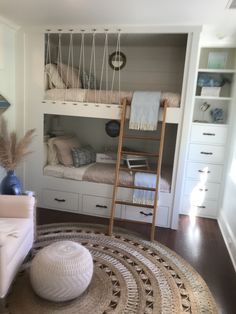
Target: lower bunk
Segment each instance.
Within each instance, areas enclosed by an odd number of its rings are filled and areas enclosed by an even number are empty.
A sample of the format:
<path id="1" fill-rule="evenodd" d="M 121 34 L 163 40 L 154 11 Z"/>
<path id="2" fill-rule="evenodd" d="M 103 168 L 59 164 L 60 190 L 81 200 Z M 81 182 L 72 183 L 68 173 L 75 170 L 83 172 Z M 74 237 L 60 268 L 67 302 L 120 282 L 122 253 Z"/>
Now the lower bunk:
<path id="1" fill-rule="evenodd" d="M 61 165 L 44 167 L 43 186 L 40 198 L 40 206 L 46 208 L 59 210 L 95 216 L 106 217 L 110 217 L 112 201 L 112 192 L 115 173 L 115 165 L 111 164 L 102 164 L 97 163 L 78 168 L 69 167 L 65 167 Z M 162 174 L 160 182 L 159 204 L 157 213 L 156 225 L 164 227 L 170 227 L 171 214 L 173 197 L 173 193 L 171 189 L 171 183 L 172 171 L 171 167 L 166 166 L 162 168 Z M 144 206 L 143 208 L 124 205 L 117 205 L 115 218 L 137 221 L 147 223 L 151 223 L 152 219 L 152 211 Z M 134 192 L 124 187 L 119 190 L 119 199 L 132 202 Z M 133 184 L 134 176 L 128 171 L 122 171 L 121 180 L 121 184 L 125 186 Z"/>

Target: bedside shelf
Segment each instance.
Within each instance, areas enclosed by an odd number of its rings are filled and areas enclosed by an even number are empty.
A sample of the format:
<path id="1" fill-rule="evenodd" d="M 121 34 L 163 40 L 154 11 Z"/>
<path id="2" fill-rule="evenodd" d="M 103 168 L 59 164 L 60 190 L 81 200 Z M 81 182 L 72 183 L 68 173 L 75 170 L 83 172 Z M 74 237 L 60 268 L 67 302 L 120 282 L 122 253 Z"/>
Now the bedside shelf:
<path id="1" fill-rule="evenodd" d="M 231 74 L 235 74 L 236 72 L 236 70 L 234 69 L 211 69 L 205 68 L 202 68 L 198 69 L 198 72 L 211 73 L 222 73 Z"/>

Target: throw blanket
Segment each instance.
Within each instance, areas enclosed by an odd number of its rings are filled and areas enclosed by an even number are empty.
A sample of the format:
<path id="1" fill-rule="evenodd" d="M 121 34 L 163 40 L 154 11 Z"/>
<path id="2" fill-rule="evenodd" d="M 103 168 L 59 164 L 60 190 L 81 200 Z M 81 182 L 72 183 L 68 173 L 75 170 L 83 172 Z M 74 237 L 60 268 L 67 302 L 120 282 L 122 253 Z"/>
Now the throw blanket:
<path id="1" fill-rule="evenodd" d="M 130 129 L 143 130 L 155 130 L 157 129 L 159 110 L 160 105 L 161 93 L 159 92 L 143 92 L 137 91 L 139 92 L 134 92 L 131 104 L 131 110 L 129 126 Z"/>
<path id="2" fill-rule="evenodd" d="M 138 187 L 143 186 L 141 187 L 156 188 L 156 175 L 147 173 L 136 172 L 135 174 L 134 185 Z M 136 203 L 148 205 L 153 205 L 154 201 L 154 193 L 156 192 L 142 190 L 136 189 L 133 193 L 133 202 Z M 160 179 L 159 182 L 160 183 Z M 160 188 L 160 184 L 159 185 Z"/>

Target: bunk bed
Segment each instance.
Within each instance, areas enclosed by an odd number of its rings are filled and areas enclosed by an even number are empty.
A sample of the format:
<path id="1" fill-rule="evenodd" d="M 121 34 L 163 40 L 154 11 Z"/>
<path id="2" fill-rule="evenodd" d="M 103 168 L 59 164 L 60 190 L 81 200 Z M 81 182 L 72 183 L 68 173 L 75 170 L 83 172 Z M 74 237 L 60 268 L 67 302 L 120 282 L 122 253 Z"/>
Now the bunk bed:
<path id="1" fill-rule="evenodd" d="M 54 47 L 50 39 L 51 33 L 29 35 L 29 42 L 33 43 L 29 48 L 29 70 L 32 75 L 32 79 L 29 83 L 29 115 L 33 117 L 32 121 L 39 131 L 37 147 L 32 148 L 38 153 L 39 159 L 31 161 L 31 167 L 35 175 L 31 176 L 27 175 L 30 188 L 36 191 L 40 206 L 46 208 L 105 217 L 109 217 L 110 213 L 112 190 L 115 172 L 115 165 L 95 163 L 77 168 L 60 165 L 51 165 L 43 163 L 43 144 L 45 132 L 45 126 L 42 122 L 46 115 L 57 115 L 63 118 L 77 117 L 96 118 L 100 120 L 115 119 L 119 120 L 121 116 L 121 109 L 120 100 L 124 97 L 131 101 L 135 87 L 122 85 L 122 71 L 111 71 L 110 77 L 106 77 L 109 53 L 104 44 L 104 51 L 101 55 L 100 63 L 106 65 L 99 73 L 94 61 L 94 45 L 96 33 L 90 33 L 92 40 L 92 48 L 89 52 L 90 59 L 85 66 L 82 57 L 80 61 L 81 46 L 73 47 L 74 33 L 67 32 L 67 46 L 62 47 L 60 41 L 64 35 L 63 30 L 54 35 Z M 160 200 L 157 220 L 158 225 L 166 227 L 170 225 L 174 191 L 174 164 L 178 158 L 174 156 L 173 160 L 162 168 L 160 187 Z M 183 67 L 180 67 L 182 72 L 180 79 L 179 88 L 173 88 L 168 79 L 167 86 L 162 91 L 161 103 L 168 99 L 168 105 L 166 122 L 177 126 L 181 121 L 183 112 L 181 94 Z M 120 205 L 117 210 L 116 217 L 147 222 L 151 222 L 150 210 L 146 209 L 128 211 L 128 206 Z M 57 74 L 63 82 L 59 87 L 49 82 L 46 74 L 43 83 L 43 74 L 50 66 L 57 70 Z M 90 82 L 92 75 L 98 78 L 97 89 L 92 89 L 91 82 L 84 86 L 80 71 L 86 67 Z M 68 68 L 80 78 L 81 82 L 75 77 L 70 80 L 75 82 L 68 84 L 67 69 L 66 73 L 66 79 L 63 80 L 59 66 L 63 64 Z M 121 171 L 124 185 L 133 185 L 135 175 L 127 171 Z M 132 191 L 121 188 L 120 195 L 124 200 L 132 200 Z M 119 38 L 122 34 L 118 32 L 112 36 L 118 39 L 114 49 L 117 53 L 121 50 Z M 42 62 L 35 62 L 35 55 L 39 56 L 39 51 L 41 51 Z M 178 71 L 177 66 L 169 76 L 175 75 Z M 153 86 L 151 90 L 161 90 L 157 83 L 157 87 Z M 148 90 L 147 86 L 136 88 L 140 90 Z M 162 121 L 162 107 L 158 118 Z M 83 37 L 86 33 L 82 32 L 76 38 Z M 128 109 L 126 118 L 130 119 L 130 113 Z M 104 32 L 105 42 L 109 33 Z M 73 53 L 77 53 L 77 65 Z M 37 103 L 37 108 L 33 107 L 33 103 Z M 44 68 L 39 68 L 43 64 Z M 42 75 L 38 75 L 39 71 Z"/>

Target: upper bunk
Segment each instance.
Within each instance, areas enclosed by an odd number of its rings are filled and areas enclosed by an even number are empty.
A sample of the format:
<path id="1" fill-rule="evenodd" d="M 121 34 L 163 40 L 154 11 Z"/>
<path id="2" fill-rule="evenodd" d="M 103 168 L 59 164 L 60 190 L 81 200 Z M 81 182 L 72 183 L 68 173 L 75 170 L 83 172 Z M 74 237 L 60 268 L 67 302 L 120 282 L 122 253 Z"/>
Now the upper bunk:
<path id="1" fill-rule="evenodd" d="M 87 34 L 84 30 L 79 33 L 49 32 L 45 34 L 45 92 L 42 100 L 43 112 L 47 114 L 51 114 L 109 119 L 120 119 L 121 111 L 121 101 L 125 96 L 130 102 L 134 91 L 161 91 L 161 105 L 166 99 L 168 103 L 166 123 L 180 123 L 182 115 L 182 109 L 181 96 L 183 81 L 187 40 L 187 34 L 153 34 L 123 33 L 119 31 L 115 33 L 104 32 L 99 34 L 95 30 Z M 162 108 L 158 119 L 162 121 Z M 126 117 L 129 118 L 129 110 Z"/>

